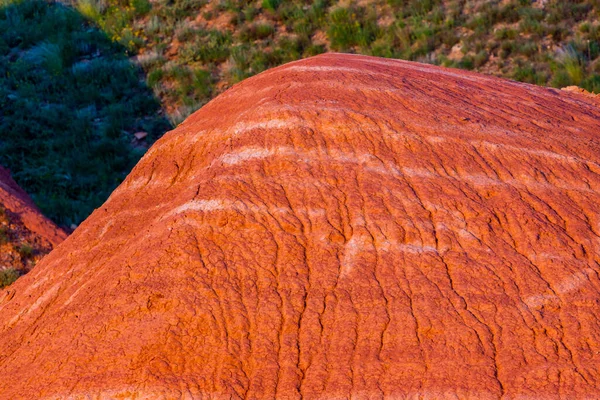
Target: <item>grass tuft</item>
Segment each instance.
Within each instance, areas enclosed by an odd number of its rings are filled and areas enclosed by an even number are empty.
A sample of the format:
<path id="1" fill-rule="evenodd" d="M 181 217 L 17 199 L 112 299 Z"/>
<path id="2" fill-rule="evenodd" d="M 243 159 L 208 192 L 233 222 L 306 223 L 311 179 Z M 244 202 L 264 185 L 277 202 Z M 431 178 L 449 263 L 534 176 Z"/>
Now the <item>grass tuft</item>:
<path id="1" fill-rule="evenodd" d="M 13 268 L 9 268 L 1 270 L 0 271 L 0 288 L 4 288 L 10 285 L 16 281 L 21 275 L 21 273 L 17 270 Z"/>

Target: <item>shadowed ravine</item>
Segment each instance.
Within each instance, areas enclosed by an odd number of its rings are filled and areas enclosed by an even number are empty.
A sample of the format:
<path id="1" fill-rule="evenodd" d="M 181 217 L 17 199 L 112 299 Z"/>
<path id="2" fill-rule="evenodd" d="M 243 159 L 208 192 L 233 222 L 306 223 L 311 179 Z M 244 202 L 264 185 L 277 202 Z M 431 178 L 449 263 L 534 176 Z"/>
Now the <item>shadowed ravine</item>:
<path id="1" fill-rule="evenodd" d="M 94 212 L 70 237 L 0 298 L 0 392 L 7 398 L 307 398 L 375 398 L 580 399 L 600 396 L 599 288 L 600 110 L 588 97 L 427 65 L 358 56 L 329 54 L 281 66 L 249 79 L 220 95 L 155 144 L 103 206 Z"/>

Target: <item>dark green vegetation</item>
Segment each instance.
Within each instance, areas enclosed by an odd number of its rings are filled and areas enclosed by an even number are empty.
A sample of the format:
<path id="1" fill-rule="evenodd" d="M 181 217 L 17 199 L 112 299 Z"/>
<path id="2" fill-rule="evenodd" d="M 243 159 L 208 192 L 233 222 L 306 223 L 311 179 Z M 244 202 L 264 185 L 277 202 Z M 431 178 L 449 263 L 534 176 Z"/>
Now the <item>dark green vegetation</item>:
<path id="1" fill-rule="evenodd" d="M 536 84 L 561 87 L 575 84 L 594 92 L 600 92 L 600 1 L 571 0 L 509 0 L 373 0 L 369 2 L 325 0 L 303 1 L 291 0 L 73 0 L 72 8 L 36 0 L 0 0 L 9 3 L 0 12 L 0 162 L 13 170 L 16 180 L 28 191 L 46 214 L 63 224 L 77 223 L 99 205 L 130 169 L 145 148 L 131 139 L 135 131 L 150 132 L 144 144 L 150 144 L 170 126 L 161 118 L 153 95 L 159 98 L 173 126 L 231 85 L 268 68 L 327 51 L 349 52 L 404 59 L 474 70 Z"/>
<path id="2" fill-rule="evenodd" d="M 32 197 L 45 214 L 64 225 L 78 223 L 103 202 L 129 171 L 144 152 L 144 143 L 136 143 L 132 134 L 138 131 L 148 131 L 147 141 L 152 141 L 169 128 L 169 123 L 158 114 L 160 107 L 151 90 L 146 87 L 139 70 L 129 61 L 125 47 L 111 41 L 102 31 L 92 26 L 77 12 L 60 4 L 34 0 L 13 3 L 0 8 L 0 164 L 11 169 L 15 179 Z M 25 256 L 30 249 L 22 246 L 21 250 Z"/>

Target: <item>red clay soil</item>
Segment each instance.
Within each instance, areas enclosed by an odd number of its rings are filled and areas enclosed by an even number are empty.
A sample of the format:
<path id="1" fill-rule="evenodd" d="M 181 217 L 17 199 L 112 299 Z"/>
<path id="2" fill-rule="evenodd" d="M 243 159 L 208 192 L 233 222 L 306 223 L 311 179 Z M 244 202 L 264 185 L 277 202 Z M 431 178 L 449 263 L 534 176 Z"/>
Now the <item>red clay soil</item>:
<path id="1" fill-rule="evenodd" d="M 156 143 L 112 196 L 58 248 L 0 297 L 0 391 L 2 398 L 94 398 L 339 399 L 343 398 L 480 399 L 600 399 L 600 110 L 587 96 L 427 65 L 359 56 L 329 54 L 281 66 L 247 80 L 225 92 Z"/>
<path id="2" fill-rule="evenodd" d="M 13 268 L 25 273 L 41 258 L 66 238 L 67 234 L 48 219 L 43 216 L 29 197 L 14 181 L 7 170 L 0 167 L 0 269 Z"/>

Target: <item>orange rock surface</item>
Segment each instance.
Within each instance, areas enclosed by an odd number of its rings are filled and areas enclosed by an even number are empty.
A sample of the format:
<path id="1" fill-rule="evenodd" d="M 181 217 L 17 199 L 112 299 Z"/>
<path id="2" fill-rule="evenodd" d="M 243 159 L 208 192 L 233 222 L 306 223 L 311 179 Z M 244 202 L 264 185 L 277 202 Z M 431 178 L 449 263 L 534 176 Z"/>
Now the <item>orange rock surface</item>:
<path id="1" fill-rule="evenodd" d="M 279 67 L 248 79 L 216 98 L 155 144 L 111 197 L 59 247 L 0 297 L 0 391 L 2 398 L 142 398 L 420 399 L 585 399 L 600 398 L 600 108 L 587 96 L 432 66 L 360 56 L 328 54 Z"/>
<path id="2" fill-rule="evenodd" d="M 54 247 L 64 240 L 67 234 L 48 219 L 43 216 L 26 193 L 14 182 L 8 171 L 0 167 L 0 270 L 11 268 L 26 272 L 40 259 Z"/>

